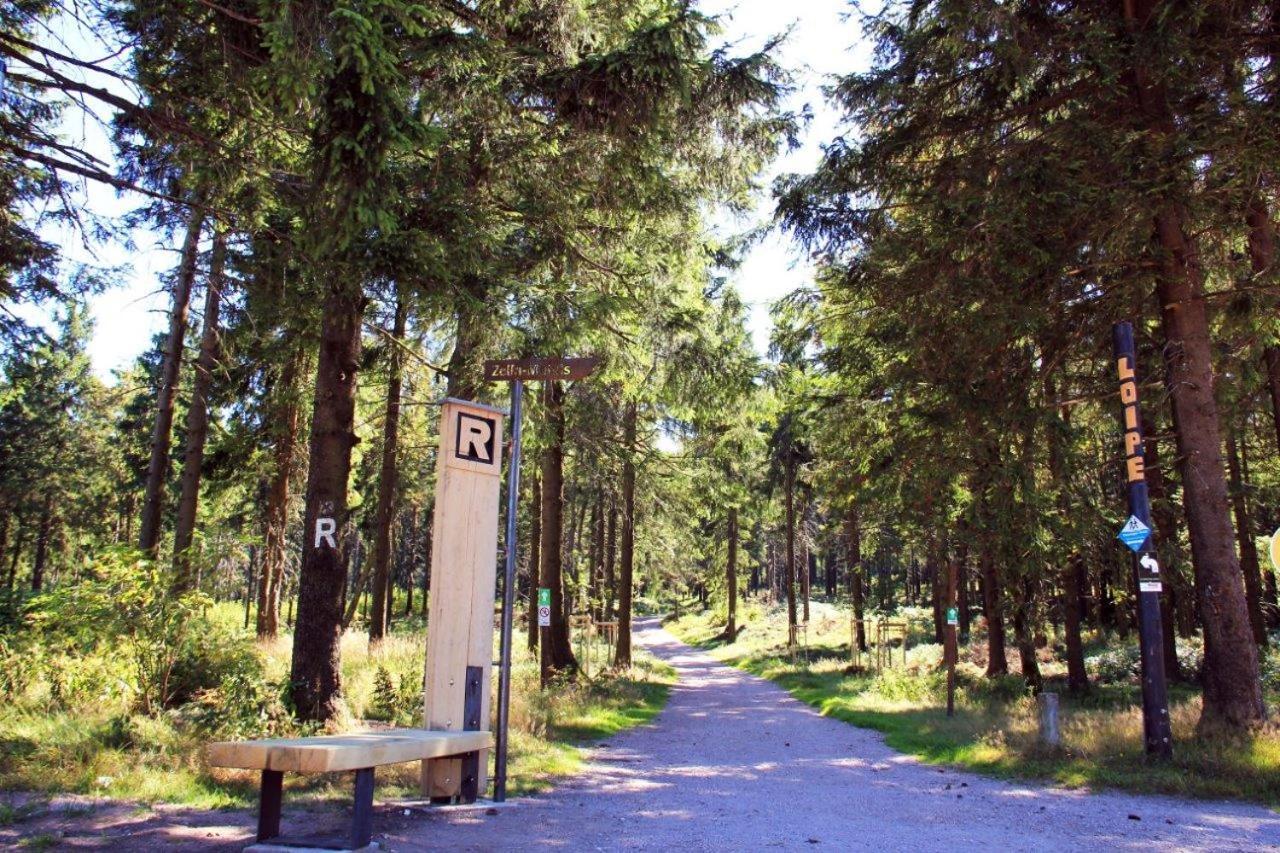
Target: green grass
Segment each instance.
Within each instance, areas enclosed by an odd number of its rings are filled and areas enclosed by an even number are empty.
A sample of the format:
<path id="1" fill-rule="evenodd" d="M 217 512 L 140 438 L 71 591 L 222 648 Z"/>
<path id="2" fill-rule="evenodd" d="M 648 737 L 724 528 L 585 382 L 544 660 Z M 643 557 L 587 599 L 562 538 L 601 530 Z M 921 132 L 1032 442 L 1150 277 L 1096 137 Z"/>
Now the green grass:
<path id="1" fill-rule="evenodd" d="M 227 695 L 211 694 L 200 707 L 183 707 L 152 716 L 136 713 L 124 693 L 110 699 L 92 693 L 53 701 L 48 686 L 35 677 L 18 701 L 0 702 L 0 790 L 53 794 L 68 793 L 121 801 L 180 804 L 205 809 L 252 806 L 256 802 L 257 776 L 248 772 L 209 768 L 202 759 L 204 745 L 223 736 L 206 728 L 221 719 L 221 704 L 236 701 Z M 536 661 L 521 651 L 513 668 L 509 794 L 519 795 L 545 789 L 558 777 L 578 772 L 582 766 L 581 746 L 651 720 L 665 704 L 675 671 L 642 654 L 630 671 L 605 673 L 546 691 L 539 690 Z M 418 630 L 394 635 L 370 653 L 365 635 L 351 631 L 343 640 L 343 680 L 346 711 L 336 728 L 361 728 L 369 718 L 396 725 L 416 725 L 421 706 L 421 680 L 426 637 L 418 625 Z M 346 774 L 286 777 L 290 797 L 304 800 L 348 799 L 349 779 Z M 416 796 L 419 765 L 409 764 L 379 769 L 379 796 Z M 290 639 L 257 646 L 266 682 L 281 685 L 288 672 Z M 28 815 L 8 807 L 0 813 L 0 823 L 20 821 Z M 263 725 L 280 726 L 279 721 L 263 721 Z"/>
<path id="2" fill-rule="evenodd" d="M 1152 764 L 1143 753 L 1139 689 L 1131 683 L 1100 684 L 1090 696 L 1077 701 L 1061 690 L 1063 747 L 1052 751 L 1039 743 L 1034 700 L 1022 690 L 1020 676 L 991 683 L 970 660 L 959 667 L 956 715 L 948 719 L 945 712 L 945 681 L 930 645 L 908 655 L 908 663 L 883 675 L 852 670 L 848 656 L 848 617 L 823 606 L 811 621 L 809 659 L 792 660 L 785 647 L 785 614 L 748 608 L 746 626 L 732 644 L 717 636 L 723 623 L 711 614 L 688 615 L 668 625 L 683 639 L 707 649 L 722 661 L 771 680 L 827 716 L 884 733 L 888 746 L 931 763 L 958 766 L 1000 778 L 1047 780 L 1066 787 L 1109 788 L 1207 798 L 1232 798 L 1280 806 L 1280 735 L 1273 728 L 1242 736 L 1205 738 L 1195 732 L 1201 701 L 1195 690 L 1181 685 L 1171 692 L 1171 714 L 1175 739 L 1173 762 Z M 1052 679 L 1060 673 L 1056 661 L 1044 660 L 1041 669 Z"/>

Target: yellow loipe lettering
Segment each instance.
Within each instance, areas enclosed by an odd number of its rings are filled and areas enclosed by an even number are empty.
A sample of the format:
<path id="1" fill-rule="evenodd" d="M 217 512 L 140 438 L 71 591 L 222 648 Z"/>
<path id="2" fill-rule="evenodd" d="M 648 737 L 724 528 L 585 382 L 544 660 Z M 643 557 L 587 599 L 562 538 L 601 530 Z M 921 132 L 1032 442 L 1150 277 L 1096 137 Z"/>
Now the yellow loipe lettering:
<path id="1" fill-rule="evenodd" d="M 1136 406 L 1131 405 L 1124 408 L 1125 430 L 1138 430 L 1138 411 Z"/>
<path id="2" fill-rule="evenodd" d="M 1144 480 L 1144 461 L 1142 456 L 1131 456 L 1127 461 L 1127 466 L 1128 482 L 1139 482 Z"/>
<path id="3" fill-rule="evenodd" d="M 1135 431 L 1125 432 L 1125 448 L 1127 456 L 1133 456 L 1138 454 L 1141 443 L 1140 435 Z"/>
<path id="4" fill-rule="evenodd" d="M 1120 395 L 1122 402 L 1126 405 L 1136 404 L 1137 398 L 1137 393 L 1136 384 L 1131 381 L 1127 381 L 1121 384 L 1120 391 Z"/>

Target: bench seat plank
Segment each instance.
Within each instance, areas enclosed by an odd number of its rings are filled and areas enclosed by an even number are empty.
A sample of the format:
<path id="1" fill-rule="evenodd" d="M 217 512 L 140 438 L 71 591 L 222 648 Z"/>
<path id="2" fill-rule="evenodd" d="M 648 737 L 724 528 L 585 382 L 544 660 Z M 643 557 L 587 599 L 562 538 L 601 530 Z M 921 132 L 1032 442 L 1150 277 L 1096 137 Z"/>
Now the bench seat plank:
<path id="1" fill-rule="evenodd" d="M 493 744 L 492 733 L 485 731 L 434 731 L 411 729 L 395 729 L 384 731 L 290 739 L 269 739 L 212 743 L 208 749 L 208 759 L 211 766 L 304 773 L 340 772 L 390 764 L 445 757 L 491 748 Z"/>

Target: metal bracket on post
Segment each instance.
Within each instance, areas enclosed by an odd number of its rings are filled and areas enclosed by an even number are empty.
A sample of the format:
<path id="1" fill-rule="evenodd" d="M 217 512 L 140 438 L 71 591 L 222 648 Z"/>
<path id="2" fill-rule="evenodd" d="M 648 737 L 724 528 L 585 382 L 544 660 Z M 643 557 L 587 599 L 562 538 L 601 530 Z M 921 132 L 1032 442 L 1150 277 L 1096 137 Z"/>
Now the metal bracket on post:
<path id="1" fill-rule="evenodd" d="M 464 731 L 481 731 L 482 684 L 483 667 L 467 666 L 464 690 Z M 459 801 L 463 803 L 474 803 L 479 796 L 478 783 L 480 773 L 479 762 L 480 752 L 465 753 L 461 762 L 461 782 Z"/>

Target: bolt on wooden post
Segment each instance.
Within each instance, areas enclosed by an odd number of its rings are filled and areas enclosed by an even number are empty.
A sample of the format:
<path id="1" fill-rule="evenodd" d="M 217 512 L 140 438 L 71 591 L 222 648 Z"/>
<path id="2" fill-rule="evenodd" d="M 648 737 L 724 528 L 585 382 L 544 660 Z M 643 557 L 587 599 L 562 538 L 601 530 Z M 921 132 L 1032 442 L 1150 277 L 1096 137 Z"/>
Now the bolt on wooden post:
<path id="1" fill-rule="evenodd" d="M 493 612 L 496 578 L 503 411 L 463 400 L 447 399 L 442 407 L 431 564 L 431 588 L 425 673 L 424 728 L 431 730 L 457 731 L 488 728 L 490 687 L 494 637 Z M 486 789 L 487 751 L 481 753 L 477 779 L 463 780 L 463 762 L 457 758 L 422 762 L 422 793 L 436 801 L 454 799 L 466 791 Z M 480 672 L 478 712 L 467 713 L 468 669 Z"/>

